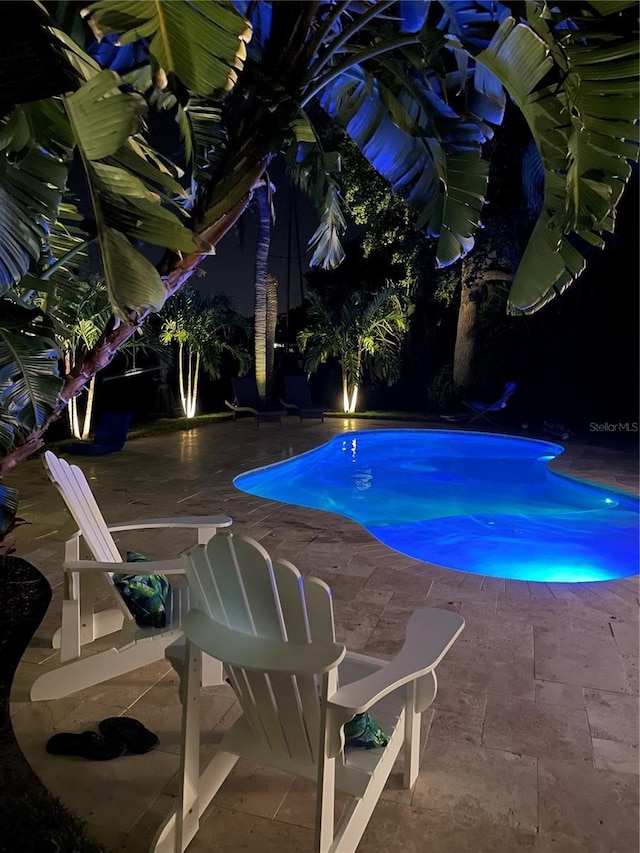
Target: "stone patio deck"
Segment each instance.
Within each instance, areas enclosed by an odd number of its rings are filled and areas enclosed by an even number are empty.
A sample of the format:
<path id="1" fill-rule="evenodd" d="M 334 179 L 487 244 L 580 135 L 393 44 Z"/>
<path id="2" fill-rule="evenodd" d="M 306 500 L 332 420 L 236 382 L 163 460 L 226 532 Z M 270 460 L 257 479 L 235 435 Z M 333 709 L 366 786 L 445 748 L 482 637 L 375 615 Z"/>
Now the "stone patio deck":
<path id="1" fill-rule="evenodd" d="M 227 513 L 234 518 L 234 530 L 256 538 L 271 552 L 326 580 L 333 587 L 338 637 L 352 649 L 388 658 L 399 649 L 410 612 L 425 604 L 457 610 L 466 618 L 466 629 L 438 670 L 439 692 L 433 707 L 424 716 L 421 774 L 413 791 L 404 791 L 394 772 L 358 849 L 364 853 L 552 853 L 636 853 L 638 849 L 638 578 L 590 584 L 543 584 L 498 579 L 442 569 L 392 552 L 352 521 L 330 514 L 255 498 L 235 490 L 231 479 L 238 473 L 314 447 L 345 430 L 406 425 L 336 419 L 317 424 L 290 418 L 281 426 L 242 421 L 128 442 L 121 453 L 79 460 L 110 523 L 139 517 Z M 175 673 L 163 661 L 57 701 L 29 703 L 27 690 L 38 674 L 58 663 L 49 641 L 60 615 L 62 542 L 75 528 L 38 459 L 23 464 L 8 482 L 21 490 L 20 514 L 33 523 L 18 530 L 18 553 L 42 569 L 55 589 L 52 605 L 18 670 L 12 698 L 13 722 L 22 749 L 46 785 L 88 824 L 88 831 L 110 851 L 144 852 L 176 793 L 180 715 Z M 214 801 L 190 850 L 302 853 L 311 849 L 313 810 L 312 786 L 288 775 L 239 763 Z M 149 754 L 102 762 L 47 755 L 44 745 L 53 732 L 93 729 L 102 718 L 119 714 L 134 715 L 160 736 L 160 746 Z M 637 452 L 571 442 L 553 467 L 616 488 L 637 492 Z M 230 687 L 208 688 L 203 703 L 203 751 L 209 754 L 238 711 Z M 161 539 L 155 531 L 121 543 L 156 558 L 185 549 L 189 542 L 181 537 Z M 105 647 L 99 640 L 88 651 Z"/>

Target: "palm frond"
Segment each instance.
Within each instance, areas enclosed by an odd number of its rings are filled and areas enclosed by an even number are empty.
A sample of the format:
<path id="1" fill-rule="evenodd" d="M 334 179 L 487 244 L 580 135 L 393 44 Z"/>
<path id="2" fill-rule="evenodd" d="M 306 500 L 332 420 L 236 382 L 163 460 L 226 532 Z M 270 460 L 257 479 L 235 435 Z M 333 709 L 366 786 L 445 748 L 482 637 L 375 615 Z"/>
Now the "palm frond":
<path id="1" fill-rule="evenodd" d="M 207 96 L 217 91 L 229 91 L 237 80 L 237 72 L 242 69 L 246 55 L 246 46 L 251 37 L 251 27 L 229 2 L 210 3 L 197 0 L 188 3 L 166 2 L 155 0 L 102 0 L 90 6 L 92 24 L 99 30 L 118 34 L 120 43 L 126 45 L 144 37 L 150 39 L 149 50 L 156 68 L 175 76 L 195 95 Z"/>
<path id="2" fill-rule="evenodd" d="M 326 269 L 336 269 L 345 257 L 341 239 L 346 230 L 346 223 L 341 192 L 338 181 L 335 176 L 340 170 L 341 166 L 339 154 L 335 152 L 325 152 L 320 143 L 310 122 L 300 119 L 297 137 L 298 145 L 296 150 L 292 148 L 287 163 L 289 173 L 295 185 L 308 195 L 315 207 L 319 218 L 319 225 L 307 244 L 315 250 L 310 261 L 310 266 Z"/>

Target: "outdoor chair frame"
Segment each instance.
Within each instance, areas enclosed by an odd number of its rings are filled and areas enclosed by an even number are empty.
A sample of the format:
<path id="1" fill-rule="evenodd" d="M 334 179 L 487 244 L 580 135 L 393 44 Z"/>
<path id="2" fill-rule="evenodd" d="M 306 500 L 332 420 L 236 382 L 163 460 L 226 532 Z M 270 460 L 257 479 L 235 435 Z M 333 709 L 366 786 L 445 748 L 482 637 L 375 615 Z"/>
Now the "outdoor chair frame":
<path id="1" fill-rule="evenodd" d="M 107 525 L 82 470 L 47 451 L 44 455 L 44 466 L 79 528 L 64 544 L 64 586 L 61 623 L 52 640 L 53 647 L 60 649 L 60 666 L 39 676 L 31 687 L 31 700 L 56 699 L 123 674 L 150 663 L 164 659 L 167 648 L 182 637 L 182 619 L 195 602 L 187 583 L 172 585 L 167 603 L 167 619 L 165 628 L 139 628 L 114 583 L 113 573 L 181 575 L 184 581 L 184 569 L 180 558 L 140 563 L 124 562 L 113 538 L 113 532 L 165 528 L 188 528 L 197 532 L 197 541 L 204 544 L 220 529 L 233 523 L 227 515 L 153 519 Z M 113 635 L 113 647 L 88 656 L 81 657 L 82 647 L 98 638 Z M 96 612 L 94 580 L 98 578 L 112 597 L 112 606 Z M 204 684 L 220 684 L 223 677 L 219 661 L 206 660 L 204 672 Z M 81 547 L 84 542 L 94 560 L 81 560 Z"/>
<path id="2" fill-rule="evenodd" d="M 197 834 L 200 818 L 240 757 L 307 778 L 316 783 L 315 852 L 320 853 L 354 853 L 400 751 L 404 749 L 404 787 L 413 787 L 419 772 L 421 713 L 433 703 L 437 688 L 435 669 L 463 629 L 465 621 L 455 612 L 429 608 L 418 609 L 410 616 L 403 648 L 391 662 L 346 651 L 344 645 L 335 641 L 331 589 L 320 579 L 302 575 L 292 564 L 281 560 L 272 562 L 266 550 L 254 540 L 224 531 L 184 556 L 184 568 L 200 606 L 185 616 L 186 653 L 181 674 L 182 721 L 180 787 L 178 803 L 161 826 L 151 847 L 154 853 L 182 853 Z M 202 651 L 222 661 L 243 713 L 226 734 L 210 763 L 200 774 L 200 666 Z M 389 739 L 384 748 L 345 749 L 343 726 L 358 713 L 370 711 Z M 336 790 L 353 797 L 334 833 L 334 806 Z"/>

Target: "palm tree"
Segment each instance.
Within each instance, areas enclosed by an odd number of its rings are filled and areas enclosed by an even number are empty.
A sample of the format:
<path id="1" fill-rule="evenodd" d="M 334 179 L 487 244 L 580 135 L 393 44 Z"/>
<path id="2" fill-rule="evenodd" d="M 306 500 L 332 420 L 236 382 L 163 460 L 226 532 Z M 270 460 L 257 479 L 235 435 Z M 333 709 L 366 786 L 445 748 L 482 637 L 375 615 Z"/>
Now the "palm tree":
<path id="1" fill-rule="evenodd" d="M 407 309 L 405 301 L 396 287 L 389 286 L 374 294 L 370 294 L 363 288 L 338 291 L 342 297 L 329 301 L 314 290 L 310 292 L 308 310 L 309 327 L 298 334 L 298 342 L 302 352 L 306 353 L 306 370 L 312 373 L 330 358 L 338 358 L 341 367 L 343 408 L 344 413 L 356 412 L 358 391 L 366 374 L 390 384 L 398 378 L 401 342 L 406 329 Z"/>
<path id="2" fill-rule="evenodd" d="M 178 377 L 180 398 L 183 411 L 187 418 L 193 418 L 196 414 L 200 369 L 201 365 L 212 379 L 220 378 L 223 358 L 226 354 L 237 362 L 240 373 L 245 373 L 251 359 L 245 347 L 236 340 L 238 331 L 246 332 L 246 322 L 234 311 L 226 294 L 219 294 L 209 301 L 201 298 L 191 286 L 186 286 L 162 314 L 163 321 L 160 337 L 162 343 L 168 345 L 174 342 L 178 343 Z"/>
<path id="3" fill-rule="evenodd" d="M 258 215 L 258 229 L 255 262 L 254 293 L 254 357 L 256 380 L 259 395 L 263 403 L 270 392 L 273 367 L 273 348 L 267 346 L 268 330 L 268 305 L 272 298 L 272 292 L 275 279 L 268 275 L 268 263 L 272 224 L 274 220 L 274 211 L 271 197 L 273 189 L 268 177 L 256 188 L 255 197 Z"/>
<path id="4" fill-rule="evenodd" d="M 57 336 L 64 364 L 65 375 L 70 375 L 77 360 L 94 346 L 111 314 L 109 302 L 104 284 L 100 279 L 89 282 L 86 294 L 77 307 L 76 317 L 69 331 Z M 90 433 L 95 392 L 95 376 L 93 376 L 88 386 L 87 397 L 82 426 L 78 404 L 78 396 L 71 399 L 67 410 L 70 430 L 73 437 L 85 441 Z"/>
<path id="5" fill-rule="evenodd" d="M 634 0 L 560 0 L 553 4 L 460 0 L 456 3 L 322 2 L 130 4 L 127 0 L 93 3 L 90 21 L 97 32 L 118 33 L 124 47 L 146 33 L 151 66 L 137 69 L 126 80 L 100 67 L 39 11 L 25 19 L 41 45 L 41 62 L 31 63 L 29 76 L 4 57 L 2 121 L 0 284 L 14 287 L 27 272 L 38 275 L 52 256 L 46 235 L 55 224 L 72 157 L 81 164 L 92 208 L 84 235 L 98 246 L 114 316 L 95 345 L 42 410 L 42 416 L 2 464 L 5 471 L 39 447 L 47 427 L 133 333 L 139 322 L 186 282 L 206 252 L 223 237 L 246 208 L 271 159 L 283 150 L 310 175 L 324 218 L 316 240 L 316 261 L 331 265 L 340 257 L 336 158 L 322 149 L 320 126 L 310 120 L 317 106 L 350 136 L 371 163 L 418 212 L 418 226 L 437 241 L 438 263 L 448 265 L 471 250 L 483 207 L 488 171 L 480 151 L 502 117 L 507 91 L 525 117 L 542 159 L 545 184 L 544 205 L 511 287 L 511 311 L 534 311 L 567 287 L 585 267 L 579 243 L 598 244 L 613 227 L 615 209 L 630 173 L 630 161 L 637 160 L 637 20 Z M 141 132 L 145 103 L 136 88 L 173 110 L 184 137 L 189 183 L 149 143 Z M 134 247 L 139 240 L 168 250 L 155 269 Z"/>

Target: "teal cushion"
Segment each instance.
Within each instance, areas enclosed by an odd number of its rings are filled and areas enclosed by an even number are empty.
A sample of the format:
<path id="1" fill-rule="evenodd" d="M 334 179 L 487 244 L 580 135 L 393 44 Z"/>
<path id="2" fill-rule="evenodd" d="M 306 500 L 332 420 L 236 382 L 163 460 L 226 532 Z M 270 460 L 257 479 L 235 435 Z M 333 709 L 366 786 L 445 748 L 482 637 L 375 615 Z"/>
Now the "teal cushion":
<path id="1" fill-rule="evenodd" d="M 166 576 L 161 574 L 148 575 L 134 574 L 113 574 L 114 584 L 121 594 L 126 605 L 134 617 L 136 624 L 141 627 L 164 628 L 166 624 L 166 607 L 170 590 L 169 582 Z M 137 552 L 128 551 L 126 556 L 128 562 L 147 562 L 148 558 Z"/>
<path id="2" fill-rule="evenodd" d="M 368 749 L 383 747 L 388 744 L 388 738 L 367 712 L 356 714 L 353 719 L 346 723 L 344 727 L 345 743 L 345 747 L 352 747 Z"/>

